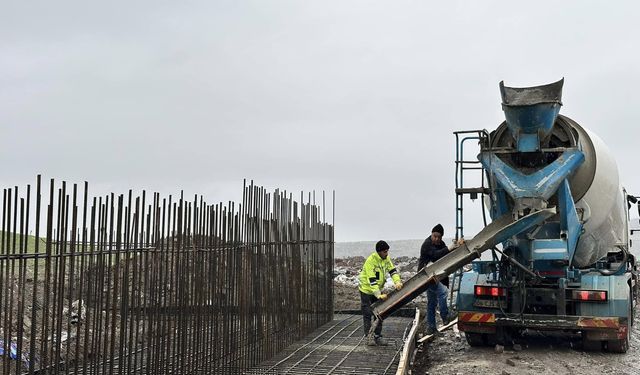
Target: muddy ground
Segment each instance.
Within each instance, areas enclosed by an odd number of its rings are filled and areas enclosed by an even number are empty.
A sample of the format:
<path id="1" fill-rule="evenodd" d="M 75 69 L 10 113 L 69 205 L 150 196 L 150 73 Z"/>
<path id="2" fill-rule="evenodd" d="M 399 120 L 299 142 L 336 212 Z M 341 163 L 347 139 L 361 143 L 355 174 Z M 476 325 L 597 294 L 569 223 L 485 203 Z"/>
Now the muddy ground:
<path id="1" fill-rule="evenodd" d="M 521 345 L 521 350 L 516 351 L 511 347 L 507 347 L 501 352 L 493 347 L 470 347 L 464 337 L 464 333 L 457 333 L 452 330 L 445 331 L 433 341 L 419 347 L 412 368 L 412 374 L 425 375 L 449 375 L 478 374 L 519 375 L 574 374 L 578 375 L 623 374 L 640 374 L 640 324 L 636 324 L 632 329 L 629 351 L 625 354 L 617 354 L 605 352 L 589 352 L 583 350 L 580 337 L 576 335 L 530 332 L 526 332 L 524 337 L 515 341 Z M 359 310 L 359 294 L 355 286 L 334 282 L 334 306 L 336 310 Z M 414 304 L 424 312 L 424 303 Z M 637 311 L 635 322 L 639 322 L 640 315 Z"/>
<path id="2" fill-rule="evenodd" d="M 528 332 L 520 341 L 523 350 L 516 351 L 508 347 L 501 353 L 492 347 L 469 347 L 462 333 L 458 336 L 451 330 L 444 332 L 432 342 L 419 348 L 414 364 L 412 373 L 421 375 L 428 374 L 448 375 L 463 374 L 537 375 L 550 374 L 577 374 L 581 375 L 610 374 L 640 374 L 640 325 L 635 325 L 632 332 L 629 352 L 625 354 L 618 354 L 603 352 L 583 352 L 579 336 L 533 332 Z"/>

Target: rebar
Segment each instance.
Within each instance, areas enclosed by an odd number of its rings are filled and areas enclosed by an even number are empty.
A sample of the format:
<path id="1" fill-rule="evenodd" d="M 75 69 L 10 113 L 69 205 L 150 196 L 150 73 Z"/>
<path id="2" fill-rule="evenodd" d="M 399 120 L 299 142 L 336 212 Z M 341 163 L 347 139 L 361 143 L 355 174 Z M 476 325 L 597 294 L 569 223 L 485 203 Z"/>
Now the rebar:
<path id="1" fill-rule="evenodd" d="M 280 190 L 270 193 L 252 182 L 244 184 L 242 202 L 209 204 L 199 195 L 192 199 L 141 192 L 137 197 L 132 192 L 91 197 L 87 182 L 80 186 L 51 181 L 47 194 L 38 175 L 34 195 L 30 185 L 23 191 L 15 187 L 3 190 L 0 236 L 0 374 L 146 374 L 239 373 L 270 358 L 293 342 L 333 319 L 332 281 L 333 273 L 334 226 L 325 221 L 324 192 L 321 206 L 315 205 L 315 192 L 294 202 L 292 194 Z"/>
<path id="2" fill-rule="evenodd" d="M 333 321 L 317 329 L 306 337 L 292 344 L 275 357 L 248 370 L 245 374 L 282 374 L 299 375 L 322 374 L 396 374 L 400 364 L 402 354 L 407 344 L 411 345 L 415 344 L 415 337 L 408 334 L 413 325 L 418 325 L 415 319 L 399 317 L 392 317 L 385 321 L 384 335 L 390 343 L 388 346 L 370 346 L 366 344 L 366 337 L 362 333 L 362 324 L 361 316 L 336 314 Z M 404 359 L 403 368 L 408 368 L 408 357 Z"/>

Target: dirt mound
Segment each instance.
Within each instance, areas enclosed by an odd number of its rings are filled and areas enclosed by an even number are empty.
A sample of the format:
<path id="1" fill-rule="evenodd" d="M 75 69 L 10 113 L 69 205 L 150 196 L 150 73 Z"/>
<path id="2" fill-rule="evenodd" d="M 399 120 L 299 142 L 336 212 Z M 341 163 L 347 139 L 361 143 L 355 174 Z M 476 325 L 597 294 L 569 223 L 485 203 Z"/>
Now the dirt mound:
<path id="1" fill-rule="evenodd" d="M 358 276 L 365 260 L 363 256 L 354 256 L 356 257 L 338 258 L 334 261 L 334 311 L 355 310 L 360 310 L 360 297 L 358 289 Z M 417 270 L 418 262 L 418 258 L 404 256 L 392 259 L 403 281 L 405 281 L 414 276 Z M 425 296 L 420 296 L 407 306 L 419 306 L 424 308 L 426 304 L 426 300 Z M 389 278 L 385 284 L 384 290 L 388 292 L 392 291 L 394 286 L 392 281 Z"/>

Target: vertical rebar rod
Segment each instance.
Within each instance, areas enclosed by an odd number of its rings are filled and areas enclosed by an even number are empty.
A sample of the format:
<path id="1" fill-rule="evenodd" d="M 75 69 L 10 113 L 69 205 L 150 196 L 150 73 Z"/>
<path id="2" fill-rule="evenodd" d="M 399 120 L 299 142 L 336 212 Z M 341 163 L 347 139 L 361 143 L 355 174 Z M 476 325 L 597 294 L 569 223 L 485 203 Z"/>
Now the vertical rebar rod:
<path id="1" fill-rule="evenodd" d="M 202 196 L 194 195 L 192 200 L 164 198 L 155 192 L 149 203 L 143 190 L 140 195 L 108 193 L 98 197 L 90 197 L 88 182 L 79 194 L 77 185 L 50 180 L 48 201 L 43 201 L 41 179 L 38 175 L 34 197 L 29 185 L 23 192 L 16 187 L 3 190 L 0 242 L 0 338 L 5 349 L 17 346 L 13 359 L 8 349 L 0 359 L 0 373 L 134 374 L 215 372 L 238 373 L 272 356 L 289 344 L 332 318 L 333 225 L 326 223 L 325 193 L 317 207 L 315 192 L 301 193 L 299 202 L 294 201 L 292 194 L 278 189 L 271 194 L 263 187 L 244 181 L 241 202 L 208 204 Z M 40 239 L 42 224 L 46 235 Z"/>

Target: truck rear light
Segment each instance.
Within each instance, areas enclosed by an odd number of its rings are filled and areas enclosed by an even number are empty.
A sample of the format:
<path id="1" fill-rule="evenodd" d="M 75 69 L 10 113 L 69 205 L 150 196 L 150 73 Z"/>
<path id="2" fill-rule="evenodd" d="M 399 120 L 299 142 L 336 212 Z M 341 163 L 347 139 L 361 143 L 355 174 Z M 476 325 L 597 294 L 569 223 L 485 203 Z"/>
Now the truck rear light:
<path id="1" fill-rule="evenodd" d="M 579 301 L 588 301 L 603 302 L 607 301 L 607 291 L 581 290 L 572 290 L 572 299 Z"/>
<path id="2" fill-rule="evenodd" d="M 477 296 L 492 297 L 506 297 L 506 289 L 501 287 L 494 287 L 488 286 L 476 285 L 474 288 L 474 294 L 477 298 Z"/>

